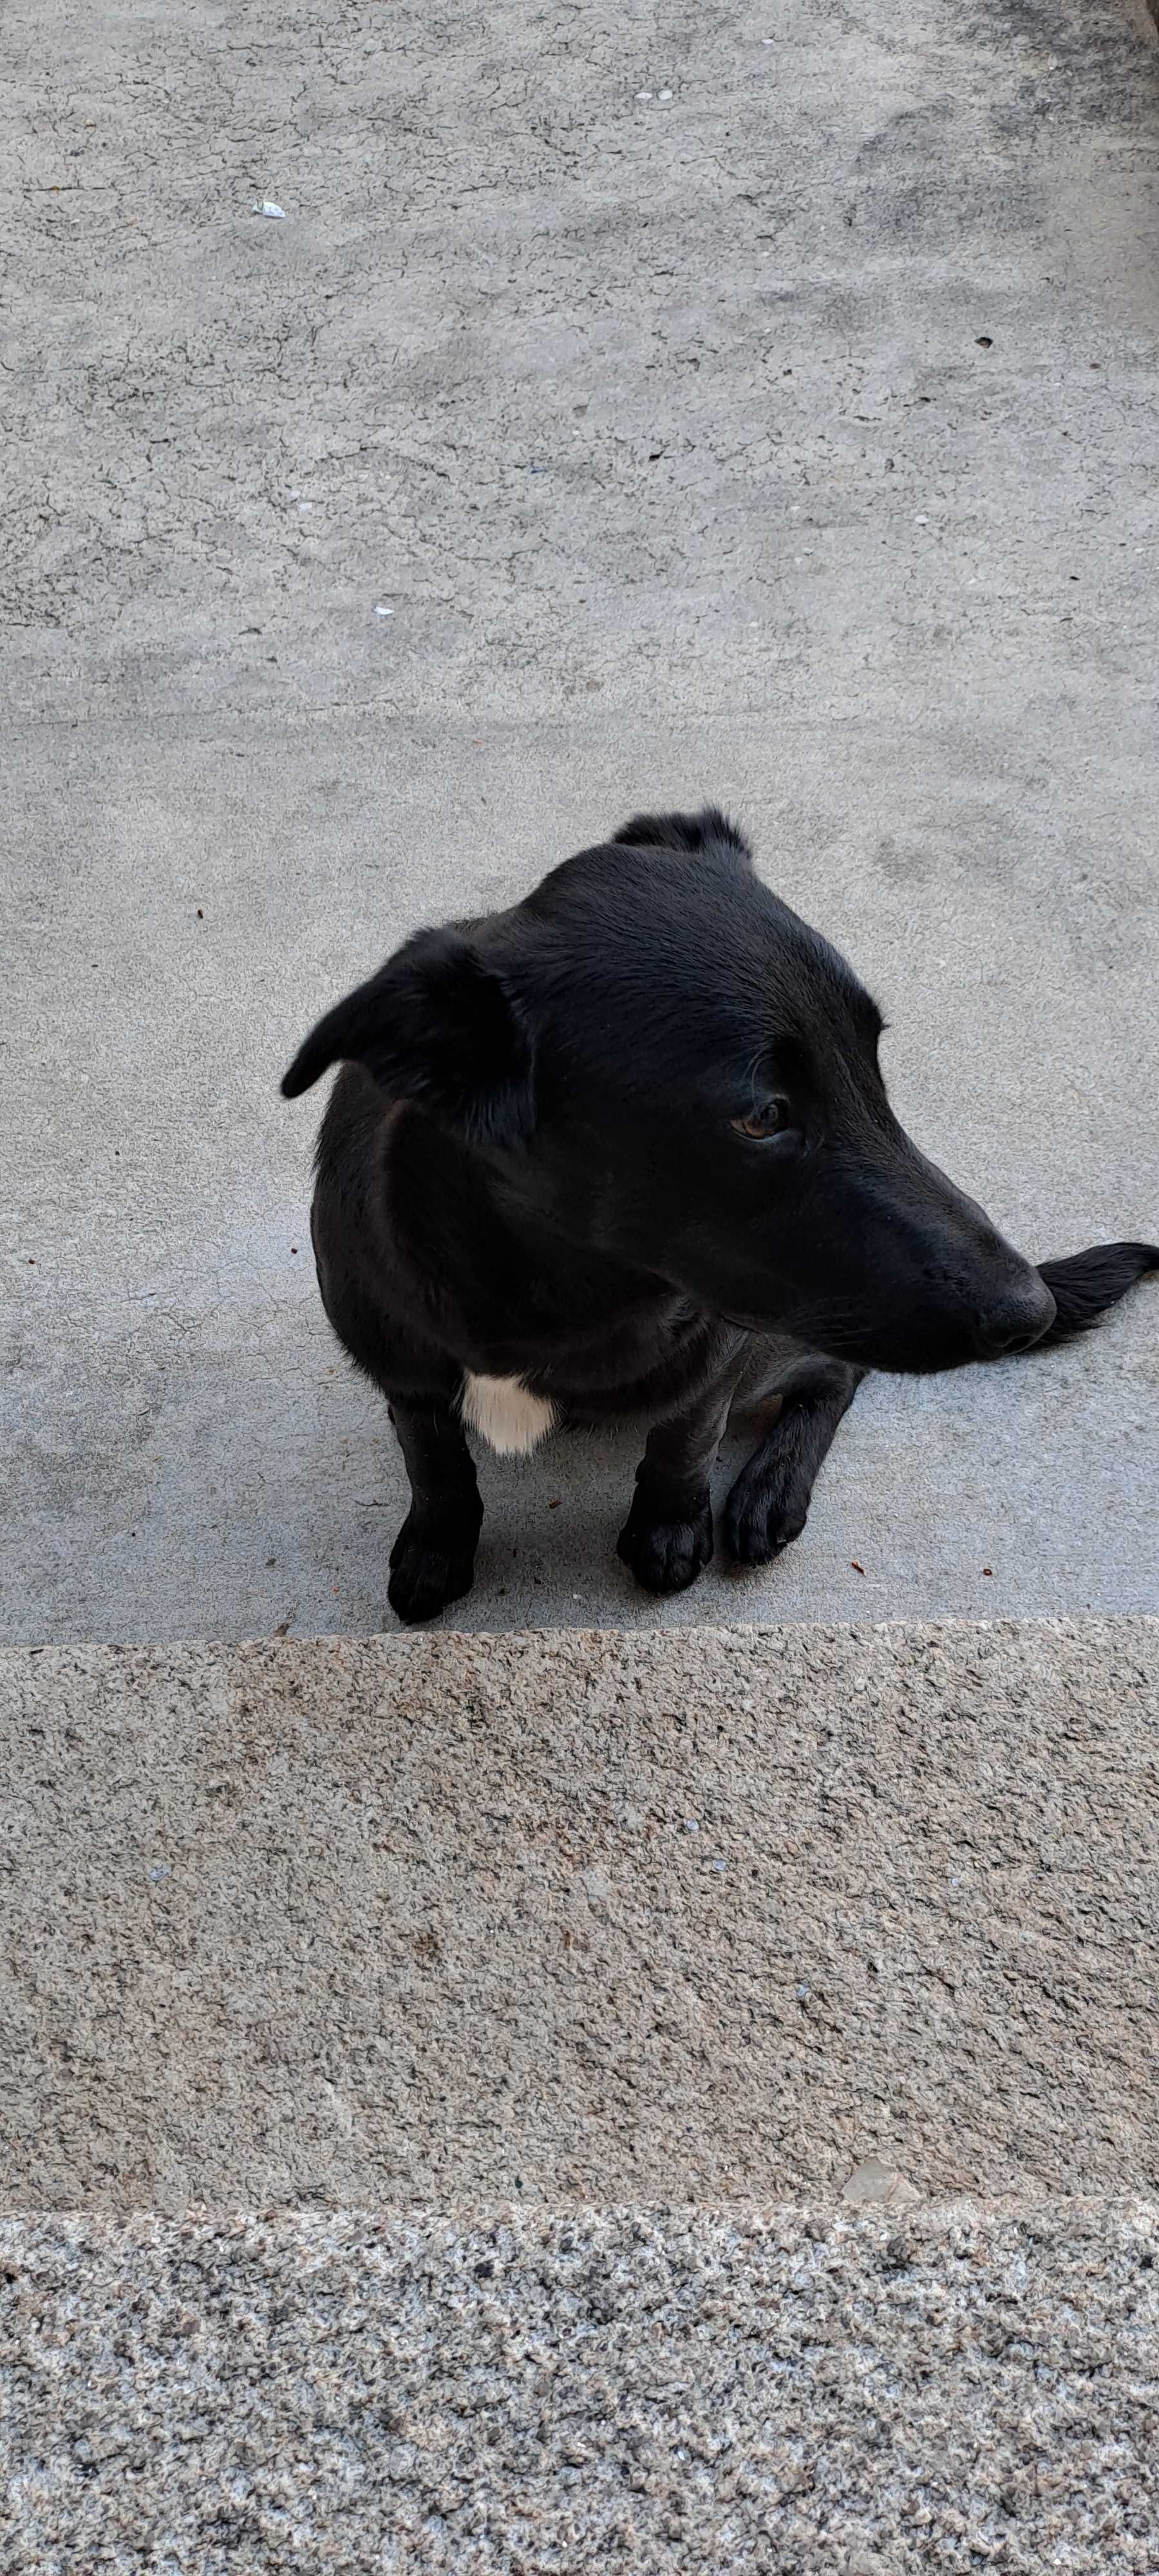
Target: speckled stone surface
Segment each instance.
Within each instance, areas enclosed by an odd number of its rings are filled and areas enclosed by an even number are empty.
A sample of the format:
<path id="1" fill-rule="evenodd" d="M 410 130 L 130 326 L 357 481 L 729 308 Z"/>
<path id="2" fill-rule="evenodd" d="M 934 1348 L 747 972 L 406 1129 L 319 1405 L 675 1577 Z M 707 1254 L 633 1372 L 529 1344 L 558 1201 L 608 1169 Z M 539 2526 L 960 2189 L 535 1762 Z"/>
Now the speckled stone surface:
<path id="1" fill-rule="evenodd" d="M 837 2195 L 867 2158 L 899 2168 L 919 2195 L 1159 2191 L 1155 1962 L 1159 1947 L 1159 1622 L 1099 1622 L 264 1642 L 251 1647 L 61 1648 L 0 1658 L 5 1759 L 0 2207 L 110 2209 L 309 2205 L 467 2209 L 502 2202 L 776 2201 Z"/>
<path id="2" fill-rule="evenodd" d="M 91 2570 L 230 2576 L 293 2568 L 349 2576 L 443 2569 L 465 2576 L 547 2576 L 547 2571 L 767 2570 L 771 2576 L 1045 2576 L 1152 2576 L 1159 2511 L 1159 2225 L 1154 2207 L 1139 2201 L 848 2217 L 802 2211 L 504 2213 L 464 2228 L 436 2218 L 273 2215 L 227 2221 L 49 2219 L 0 2225 L 2 2442 L 11 2479 L 3 2576 L 75 2576 Z"/>

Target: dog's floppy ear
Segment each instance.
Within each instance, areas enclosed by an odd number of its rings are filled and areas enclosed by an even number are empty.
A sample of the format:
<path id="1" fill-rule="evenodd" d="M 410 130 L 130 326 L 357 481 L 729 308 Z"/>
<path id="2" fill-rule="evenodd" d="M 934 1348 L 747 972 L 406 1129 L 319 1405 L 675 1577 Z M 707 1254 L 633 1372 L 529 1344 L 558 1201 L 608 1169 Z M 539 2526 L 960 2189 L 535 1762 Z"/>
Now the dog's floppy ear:
<path id="1" fill-rule="evenodd" d="M 333 1008 L 312 1031 L 281 1082 L 283 1096 L 298 1097 L 336 1061 L 363 1064 L 388 1095 L 420 1102 L 472 1140 L 514 1145 L 526 1139 L 534 1125 L 534 1043 L 526 1018 L 501 978 L 456 930 L 427 930 L 416 935 L 374 975 Z"/>
<path id="2" fill-rule="evenodd" d="M 745 867 L 752 867 L 752 851 L 738 828 L 716 806 L 707 806 L 696 814 L 640 814 L 633 817 L 612 836 L 615 844 L 676 850 L 691 855 L 712 855 Z"/>

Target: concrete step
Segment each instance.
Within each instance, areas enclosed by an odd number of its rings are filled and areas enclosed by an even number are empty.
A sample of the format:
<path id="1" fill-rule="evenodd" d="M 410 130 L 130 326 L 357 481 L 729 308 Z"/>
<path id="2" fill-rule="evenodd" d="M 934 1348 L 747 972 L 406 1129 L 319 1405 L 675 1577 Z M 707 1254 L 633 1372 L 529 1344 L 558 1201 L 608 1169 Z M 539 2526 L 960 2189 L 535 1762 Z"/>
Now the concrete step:
<path id="1" fill-rule="evenodd" d="M 13 1651 L 0 1660 L 11 1791 L 5 1827 L 2 2208 L 117 2212 L 289 2204 L 470 2211 L 497 2205 L 833 2201 L 870 2159 L 902 2172 L 919 2196 L 1159 2193 L 1159 2078 L 1154 2049 L 1159 1621 L 1100 1621 L 517 1635 Z"/>
<path id="2" fill-rule="evenodd" d="M 774 2570 L 777 2576 L 1039 2575 L 1152 2572 L 1159 2515 L 1159 2212 L 1153 2202 L 1073 2200 L 876 2215 L 800 2209 L 498 2211 L 464 2225 L 438 2216 L 304 2213 L 185 2219 L 62 2217 L 0 2223 L 10 2513 L 0 2567 L 63 2576 L 94 2568 L 214 2576 L 293 2568 L 353 2576 L 417 2569 L 527 2576 L 553 2571 Z"/>

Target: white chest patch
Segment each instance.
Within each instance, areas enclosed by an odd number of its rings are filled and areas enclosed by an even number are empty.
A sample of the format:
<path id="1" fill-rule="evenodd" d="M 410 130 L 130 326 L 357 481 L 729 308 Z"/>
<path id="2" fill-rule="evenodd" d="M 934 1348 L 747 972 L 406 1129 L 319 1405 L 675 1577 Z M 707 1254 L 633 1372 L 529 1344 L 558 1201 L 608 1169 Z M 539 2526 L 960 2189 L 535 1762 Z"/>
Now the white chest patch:
<path id="1" fill-rule="evenodd" d="M 553 1403 L 529 1391 L 519 1378 L 478 1375 L 467 1370 L 463 1376 L 462 1417 L 500 1454 L 530 1454 L 555 1426 L 556 1415 Z"/>

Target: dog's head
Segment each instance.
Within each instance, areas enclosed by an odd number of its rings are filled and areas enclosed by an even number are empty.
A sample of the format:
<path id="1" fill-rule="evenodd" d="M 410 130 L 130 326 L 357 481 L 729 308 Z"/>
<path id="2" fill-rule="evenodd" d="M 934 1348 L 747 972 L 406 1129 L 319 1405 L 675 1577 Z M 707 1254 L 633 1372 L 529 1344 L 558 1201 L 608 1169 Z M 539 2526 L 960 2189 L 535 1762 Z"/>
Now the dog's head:
<path id="1" fill-rule="evenodd" d="M 921 1155 L 892 1113 L 877 1058 L 882 1016 L 844 959 L 760 882 L 743 839 L 714 808 L 695 816 L 636 817 L 611 841 L 568 860 L 511 912 L 419 935 L 321 1022 L 286 1075 L 282 1090 L 294 1097 L 338 1059 L 361 1062 L 390 1096 L 413 1100 L 496 1165 L 505 1192 L 568 1238 L 686 1292 L 702 1307 L 868 1367 L 926 1372 L 1029 1346 L 1051 1326 L 1055 1302 L 1038 1273 L 1001 1238 L 982 1210 Z"/>

